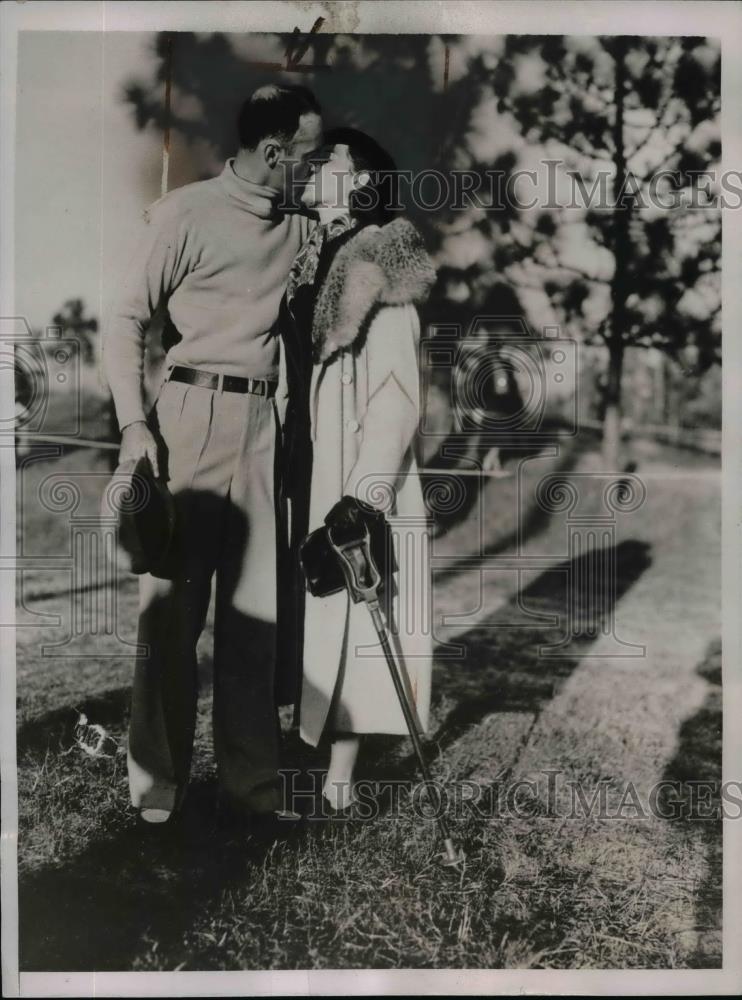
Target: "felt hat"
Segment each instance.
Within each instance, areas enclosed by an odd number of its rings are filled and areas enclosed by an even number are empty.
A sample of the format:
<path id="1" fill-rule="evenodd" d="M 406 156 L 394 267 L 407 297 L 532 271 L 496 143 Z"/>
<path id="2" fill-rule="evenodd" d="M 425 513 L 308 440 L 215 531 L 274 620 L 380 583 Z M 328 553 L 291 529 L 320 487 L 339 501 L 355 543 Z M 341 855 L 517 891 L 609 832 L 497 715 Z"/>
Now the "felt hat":
<path id="1" fill-rule="evenodd" d="M 169 576 L 168 565 L 175 529 L 175 504 L 165 482 L 155 477 L 147 457 L 122 463 L 115 470 L 102 498 L 101 513 L 105 520 L 115 519 L 117 530 L 116 560 L 119 565 L 135 574 L 151 573 L 156 576 Z"/>

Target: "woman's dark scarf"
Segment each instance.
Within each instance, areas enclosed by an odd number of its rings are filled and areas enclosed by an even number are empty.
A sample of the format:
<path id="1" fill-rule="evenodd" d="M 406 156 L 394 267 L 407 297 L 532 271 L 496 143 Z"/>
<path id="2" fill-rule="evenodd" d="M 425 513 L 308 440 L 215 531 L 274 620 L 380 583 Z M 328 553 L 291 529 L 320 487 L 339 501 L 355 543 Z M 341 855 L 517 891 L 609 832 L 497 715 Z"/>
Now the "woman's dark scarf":
<path id="1" fill-rule="evenodd" d="M 288 276 L 286 292 L 287 303 L 290 307 L 299 288 L 314 283 L 317 273 L 323 248 L 331 240 L 356 227 L 356 221 L 346 214 L 336 218 L 324 225 L 316 226 L 297 254 L 292 265 Z"/>

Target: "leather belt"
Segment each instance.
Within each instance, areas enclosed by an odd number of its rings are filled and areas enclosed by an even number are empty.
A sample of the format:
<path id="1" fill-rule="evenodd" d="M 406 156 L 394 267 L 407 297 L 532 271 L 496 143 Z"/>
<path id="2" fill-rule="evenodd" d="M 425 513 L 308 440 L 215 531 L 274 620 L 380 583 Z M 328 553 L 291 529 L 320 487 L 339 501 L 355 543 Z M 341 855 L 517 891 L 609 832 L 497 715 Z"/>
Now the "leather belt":
<path id="1" fill-rule="evenodd" d="M 168 380 L 181 382 L 214 390 L 221 390 L 229 392 L 248 393 L 269 397 L 275 396 L 277 382 L 265 379 L 250 378 L 227 375 L 222 375 L 190 367 L 175 365 L 170 372 Z"/>

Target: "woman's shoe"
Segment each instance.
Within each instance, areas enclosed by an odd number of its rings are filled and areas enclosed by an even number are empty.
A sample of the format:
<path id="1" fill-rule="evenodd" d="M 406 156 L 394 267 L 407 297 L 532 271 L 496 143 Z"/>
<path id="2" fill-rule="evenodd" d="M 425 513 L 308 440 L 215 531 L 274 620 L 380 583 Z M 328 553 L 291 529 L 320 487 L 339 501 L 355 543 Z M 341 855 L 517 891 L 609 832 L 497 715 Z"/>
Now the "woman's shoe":
<path id="1" fill-rule="evenodd" d="M 323 806 L 331 811 L 331 814 L 338 815 L 348 815 L 353 806 L 357 801 L 353 786 L 347 783 L 328 782 L 323 788 L 322 795 Z"/>

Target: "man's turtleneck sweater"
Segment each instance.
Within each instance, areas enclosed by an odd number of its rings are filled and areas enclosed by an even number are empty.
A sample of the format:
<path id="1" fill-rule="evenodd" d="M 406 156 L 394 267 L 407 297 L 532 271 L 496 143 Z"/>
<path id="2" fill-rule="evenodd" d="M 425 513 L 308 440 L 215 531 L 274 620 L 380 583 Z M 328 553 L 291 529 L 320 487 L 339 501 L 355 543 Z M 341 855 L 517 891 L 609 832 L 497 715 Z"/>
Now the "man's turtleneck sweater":
<path id="1" fill-rule="evenodd" d="M 291 264 L 311 225 L 304 216 L 282 214 L 275 209 L 275 192 L 241 178 L 235 173 L 230 159 L 219 176 L 174 190 L 155 203 L 145 214 L 145 231 L 123 290 L 104 334 L 104 363 L 120 427 L 145 418 L 142 388 L 145 330 L 154 312 L 164 301 L 179 339 L 167 354 L 168 364 L 183 364 L 223 374 L 257 378 L 277 378 L 278 342 L 273 330 Z"/>

